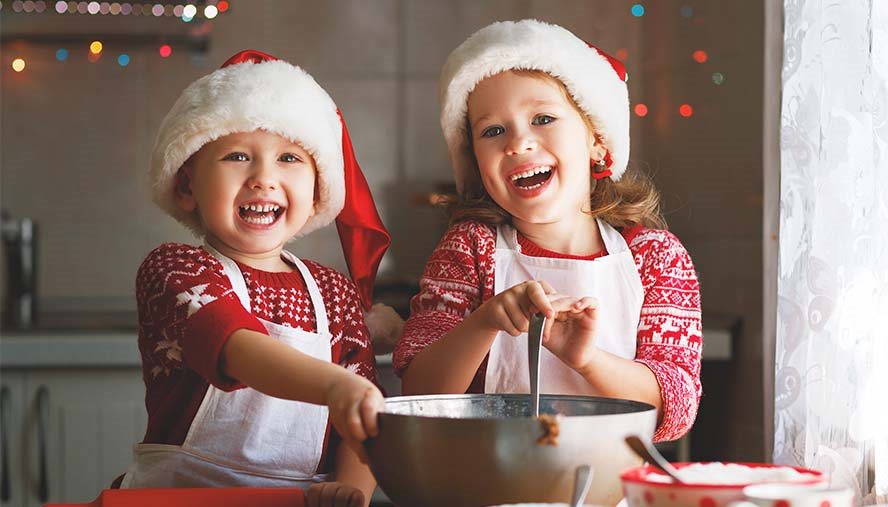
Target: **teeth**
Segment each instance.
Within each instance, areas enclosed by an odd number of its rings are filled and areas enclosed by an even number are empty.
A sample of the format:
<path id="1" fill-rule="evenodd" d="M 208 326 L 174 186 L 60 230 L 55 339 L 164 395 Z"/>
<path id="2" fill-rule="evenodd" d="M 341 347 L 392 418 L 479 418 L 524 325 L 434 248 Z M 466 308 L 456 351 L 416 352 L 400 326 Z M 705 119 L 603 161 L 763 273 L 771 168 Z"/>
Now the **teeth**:
<path id="1" fill-rule="evenodd" d="M 257 204 L 241 205 L 240 207 L 241 209 L 256 212 L 276 212 L 281 208 L 277 205 L 273 204 L 267 204 L 263 205 Z"/>
<path id="2" fill-rule="evenodd" d="M 272 216 L 256 217 L 249 217 L 249 216 L 242 219 L 250 224 L 263 225 L 267 225 L 272 223 L 276 219 Z"/>
<path id="3" fill-rule="evenodd" d="M 514 174 L 510 178 L 511 181 L 514 182 L 519 179 L 533 176 L 537 174 L 547 173 L 552 171 L 552 166 L 538 166 L 523 172 Z M 537 184 L 532 187 L 538 186 Z"/>

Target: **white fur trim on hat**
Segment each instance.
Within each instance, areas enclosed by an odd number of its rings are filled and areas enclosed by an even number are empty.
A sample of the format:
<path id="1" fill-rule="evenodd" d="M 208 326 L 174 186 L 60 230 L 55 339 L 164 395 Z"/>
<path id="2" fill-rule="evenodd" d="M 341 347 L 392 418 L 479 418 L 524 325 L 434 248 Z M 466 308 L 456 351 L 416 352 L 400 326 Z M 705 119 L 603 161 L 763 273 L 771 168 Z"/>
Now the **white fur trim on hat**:
<path id="1" fill-rule="evenodd" d="M 441 124 L 460 192 L 475 166 L 474 157 L 470 150 L 466 133 L 467 100 L 477 83 L 487 77 L 512 69 L 540 70 L 562 81 L 579 106 L 592 120 L 612 158 L 612 179 L 617 181 L 626 169 L 629 153 L 629 103 L 626 83 L 621 79 L 606 57 L 564 28 L 532 19 L 514 22 L 510 21 L 493 23 L 475 33 L 454 50 L 447 59 L 440 78 Z"/>
<path id="2" fill-rule="evenodd" d="M 176 174 L 189 157 L 206 144 L 229 134 L 261 129 L 284 137 L 299 144 L 313 156 L 317 168 L 318 198 L 316 212 L 300 231 L 300 236 L 331 223 L 343 207 L 345 195 L 343 170 L 342 127 L 335 103 L 313 78 L 300 68 L 279 59 L 260 63 L 246 62 L 229 65 L 199 79 L 187 87 L 162 122 L 153 151 L 150 172 L 154 201 L 165 211 L 200 235 L 205 233 L 196 213 L 187 213 L 177 205 L 175 195 Z"/>

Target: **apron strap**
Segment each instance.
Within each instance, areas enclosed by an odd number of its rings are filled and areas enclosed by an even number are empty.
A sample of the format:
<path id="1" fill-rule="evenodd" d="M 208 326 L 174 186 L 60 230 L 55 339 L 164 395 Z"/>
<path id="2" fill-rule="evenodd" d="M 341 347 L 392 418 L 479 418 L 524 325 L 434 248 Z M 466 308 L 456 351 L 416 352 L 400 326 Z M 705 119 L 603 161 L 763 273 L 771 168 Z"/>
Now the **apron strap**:
<path id="1" fill-rule="evenodd" d="M 318 334 L 329 334 L 329 324 L 322 296 L 316 282 L 305 264 L 289 251 L 283 250 L 281 257 L 295 265 L 302 276 L 307 288 L 315 314 Z M 236 262 L 226 256 L 204 241 L 204 248 L 216 258 L 222 265 L 224 271 L 243 306 L 247 311 L 251 313 L 251 305 L 245 280 L 241 271 Z"/>
<path id="2" fill-rule="evenodd" d="M 609 224 L 598 217 L 596 220 L 608 255 L 620 253 L 629 250 L 629 247 L 621 233 Z"/>
<path id="3" fill-rule="evenodd" d="M 329 324 L 325 307 L 318 285 L 305 264 L 297 257 L 289 251 L 283 250 L 282 257 L 295 265 L 301 274 L 306 284 L 311 300 L 314 309 L 317 326 L 317 333 L 326 335 L 329 334 Z"/>
<path id="4" fill-rule="evenodd" d="M 245 280 L 241 271 L 235 262 L 210 245 L 205 241 L 203 247 L 217 259 L 222 265 L 225 273 L 229 279 L 233 289 L 237 295 L 245 309 L 251 313 L 251 306 L 248 292 Z"/>
<path id="5" fill-rule="evenodd" d="M 512 250 L 520 252 L 520 246 L 517 241 L 517 233 L 515 228 L 506 224 L 502 224 L 497 227 L 496 249 Z"/>

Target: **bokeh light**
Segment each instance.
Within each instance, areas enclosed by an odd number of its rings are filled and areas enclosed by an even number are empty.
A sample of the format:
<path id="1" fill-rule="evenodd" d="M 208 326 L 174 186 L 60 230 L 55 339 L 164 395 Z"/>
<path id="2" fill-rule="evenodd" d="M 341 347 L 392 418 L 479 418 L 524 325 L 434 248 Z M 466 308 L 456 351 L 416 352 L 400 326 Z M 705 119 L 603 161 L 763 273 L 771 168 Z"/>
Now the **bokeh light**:
<path id="1" fill-rule="evenodd" d="M 130 58 L 128 54 L 123 54 L 119 55 L 117 60 L 118 64 L 122 67 L 126 67 L 130 62 Z"/>
<path id="2" fill-rule="evenodd" d="M 207 19 L 212 19 L 216 17 L 218 13 L 218 10 L 216 6 L 212 5 L 207 5 L 204 10 L 204 14 Z"/>
<path id="3" fill-rule="evenodd" d="M 162 58 L 167 58 L 171 55 L 172 51 L 171 45 L 165 44 L 159 47 L 159 53 Z"/>
<path id="4" fill-rule="evenodd" d="M 712 74 L 712 80 L 714 84 L 719 85 L 723 84 L 725 78 L 723 74 L 719 72 L 716 72 Z"/>
<path id="5" fill-rule="evenodd" d="M 645 12 L 645 8 L 642 4 L 638 3 L 635 3 L 631 8 L 631 14 L 636 17 L 640 17 L 644 16 Z"/>
<path id="6" fill-rule="evenodd" d="M 99 54 L 103 50 L 103 46 L 102 42 L 98 41 L 94 41 L 90 44 L 89 49 L 92 54 Z"/>
<path id="7" fill-rule="evenodd" d="M 635 105 L 634 110 L 635 114 L 640 117 L 645 117 L 648 113 L 648 108 L 645 104 L 641 103 Z"/>
<path id="8" fill-rule="evenodd" d="M 705 51 L 701 50 L 697 50 L 692 53 L 692 57 L 696 62 L 701 64 L 706 62 L 708 59 L 708 55 Z"/>
<path id="9" fill-rule="evenodd" d="M 693 109 L 691 105 L 687 104 L 682 104 L 679 109 L 679 114 L 683 117 L 687 118 L 692 116 L 693 114 Z"/>
<path id="10" fill-rule="evenodd" d="M 13 70 L 16 72 L 21 72 L 25 69 L 26 65 L 25 60 L 21 58 L 17 58 L 13 60 L 11 65 Z"/>
<path id="11" fill-rule="evenodd" d="M 69 53 L 67 49 L 61 48 L 56 51 L 55 55 L 57 60 L 61 62 L 66 61 L 69 55 Z"/>

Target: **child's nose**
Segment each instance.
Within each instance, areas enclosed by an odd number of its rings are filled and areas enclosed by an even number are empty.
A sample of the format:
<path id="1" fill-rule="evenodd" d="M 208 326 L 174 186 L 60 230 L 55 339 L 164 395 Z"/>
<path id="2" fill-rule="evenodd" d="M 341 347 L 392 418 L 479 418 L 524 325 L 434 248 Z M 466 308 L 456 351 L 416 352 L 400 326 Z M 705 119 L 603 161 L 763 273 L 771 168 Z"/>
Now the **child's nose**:
<path id="1" fill-rule="evenodd" d="M 507 140 L 506 149 L 507 154 L 511 155 L 515 155 L 530 152 L 536 149 L 537 145 L 536 139 L 528 132 L 524 131 L 513 131 Z"/>
<path id="2" fill-rule="evenodd" d="M 259 161 L 254 164 L 254 169 L 252 172 L 248 181 L 248 186 L 252 189 L 256 190 L 265 189 L 271 190 L 276 189 L 278 183 L 277 182 L 276 173 L 272 165 Z"/>

